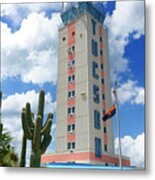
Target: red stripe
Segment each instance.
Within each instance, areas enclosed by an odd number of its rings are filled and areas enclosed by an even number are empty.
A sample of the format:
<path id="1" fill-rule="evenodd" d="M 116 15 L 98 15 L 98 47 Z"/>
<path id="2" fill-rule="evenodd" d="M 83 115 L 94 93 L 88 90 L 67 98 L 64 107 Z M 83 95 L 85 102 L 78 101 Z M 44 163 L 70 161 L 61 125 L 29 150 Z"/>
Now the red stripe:
<path id="1" fill-rule="evenodd" d="M 119 158 L 117 157 L 115 157 L 107 155 L 102 155 L 102 157 L 100 158 L 95 157 L 95 153 L 93 152 L 82 152 L 78 153 L 74 153 L 70 154 L 72 153 L 50 155 L 45 155 L 41 156 L 41 163 L 56 162 L 60 162 L 77 161 L 82 161 L 93 160 L 106 163 L 110 163 L 117 164 L 118 166 L 119 162 Z M 123 159 L 122 157 L 122 165 L 125 166 L 130 166 L 130 160 L 127 159 Z"/>

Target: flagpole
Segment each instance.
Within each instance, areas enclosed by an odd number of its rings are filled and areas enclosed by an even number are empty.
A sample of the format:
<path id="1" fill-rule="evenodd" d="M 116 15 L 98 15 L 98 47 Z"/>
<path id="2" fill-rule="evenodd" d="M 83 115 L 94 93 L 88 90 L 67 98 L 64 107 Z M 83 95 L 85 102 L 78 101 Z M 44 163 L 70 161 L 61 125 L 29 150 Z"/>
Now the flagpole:
<path id="1" fill-rule="evenodd" d="M 119 151 L 119 164 L 121 170 L 122 168 L 122 153 L 121 144 L 120 129 L 120 124 L 119 109 L 119 105 L 117 93 L 117 81 L 115 81 L 116 95 L 115 93 L 116 99 L 116 114 L 117 128 L 118 137 Z"/>

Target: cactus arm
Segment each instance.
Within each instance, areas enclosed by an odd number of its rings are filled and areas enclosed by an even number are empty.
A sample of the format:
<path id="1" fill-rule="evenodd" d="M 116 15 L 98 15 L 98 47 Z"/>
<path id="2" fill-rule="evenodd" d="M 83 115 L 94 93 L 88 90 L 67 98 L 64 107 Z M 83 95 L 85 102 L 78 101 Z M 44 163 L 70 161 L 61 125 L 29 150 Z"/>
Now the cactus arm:
<path id="1" fill-rule="evenodd" d="M 33 128 L 34 124 L 32 120 L 31 107 L 30 103 L 27 103 L 26 106 L 26 116 L 28 124 L 30 128 Z"/>
<path id="2" fill-rule="evenodd" d="M 26 118 L 26 114 L 23 110 L 22 115 L 22 127 L 26 138 L 30 140 L 32 139 L 32 134 L 30 129 L 28 125 L 28 123 Z"/>
<path id="3" fill-rule="evenodd" d="M 47 117 L 47 121 L 50 117 L 50 119 L 53 119 L 53 113 L 50 112 Z"/>
<path id="4" fill-rule="evenodd" d="M 39 96 L 38 110 L 38 116 L 39 114 L 42 118 L 43 120 L 44 116 L 44 104 L 45 94 L 43 90 L 41 90 Z"/>
<path id="5" fill-rule="evenodd" d="M 41 131 L 41 134 L 47 135 L 50 134 L 51 127 L 52 125 L 52 119 L 48 119 L 45 124 Z"/>
<path id="6" fill-rule="evenodd" d="M 36 124 L 34 130 L 34 131 L 33 146 L 35 150 L 40 149 L 41 143 L 41 133 L 42 121 L 42 117 L 38 115 L 37 117 Z"/>
<path id="7" fill-rule="evenodd" d="M 45 135 L 41 144 L 41 154 L 44 154 L 52 139 L 51 135 L 47 135 L 46 137 Z"/>
<path id="8" fill-rule="evenodd" d="M 24 134 L 23 133 L 22 144 L 21 156 L 20 161 L 20 167 L 25 167 L 26 159 L 26 152 L 27 144 L 27 140 Z"/>

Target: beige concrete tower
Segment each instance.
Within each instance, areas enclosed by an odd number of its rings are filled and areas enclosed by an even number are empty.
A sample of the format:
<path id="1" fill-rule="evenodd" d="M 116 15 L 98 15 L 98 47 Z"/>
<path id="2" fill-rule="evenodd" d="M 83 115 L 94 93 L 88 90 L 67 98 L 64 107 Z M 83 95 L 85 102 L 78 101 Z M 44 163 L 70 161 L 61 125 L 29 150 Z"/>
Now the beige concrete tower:
<path id="1" fill-rule="evenodd" d="M 107 33 L 103 25 L 104 15 L 102 11 L 92 3 L 80 2 L 78 8 L 73 7 L 62 13 L 62 18 L 64 25 L 59 31 L 58 69 L 57 103 L 56 137 L 56 153 L 53 155 L 45 155 L 42 159 L 43 162 L 66 162 L 85 163 L 109 165 L 118 165 L 118 158 L 115 154 L 114 149 L 114 143 L 113 126 L 111 118 L 104 123 L 102 119 L 105 112 L 112 104 L 111 99 L 110 74 L 108 42 L 108 38 Z M 128 159 L 123 159 L 123 165 L 129 165 L 130 163 Z"/>

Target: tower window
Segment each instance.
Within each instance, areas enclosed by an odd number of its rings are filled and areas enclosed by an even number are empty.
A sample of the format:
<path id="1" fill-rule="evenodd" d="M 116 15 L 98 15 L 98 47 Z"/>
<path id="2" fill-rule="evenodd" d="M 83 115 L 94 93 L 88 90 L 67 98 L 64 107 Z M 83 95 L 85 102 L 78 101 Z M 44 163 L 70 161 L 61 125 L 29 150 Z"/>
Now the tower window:
<path id="1" fill-rule="evenodd" d="M 100 54 L 102 57 L 103 53 L 103 50 L 100 50 Z"/>
<path id="2" fill-rule="evenodd" d="M 96 23 L 92 18 L 92 25 L 93 35 L 97 34 L 96 33 Z"/>
<path id="3" fill-rule="evenodd" d="M 101 81 L 102 83 L 103 85 L 104 83 L 104 79 L 103 77 Z"/>
<path id="4" fill-rule="evenodd" d="M 107 145 L 105 143 L 104 148 L 104 149 L 107 153 Z"/>
<path id="5" fill-rule="evenodd" d="M 72 142 L 72 148 L 75 149 L 75 142 Z"/>
<path id="6" fill-rule="evenodd" d="M 68 150 L 75 149 L 75 142 L 68 142 L 67 144 L 67 148 Z"/>
<path id="7" fill-rule="evenodd" d="M 100 42 L 102 42 L 102 37 L 100 37 Z"/>
<path id="8" fill-rule="evenodd" d="M 75 124 L 70 124 L 69 126 L 68 124 L 67 130 L 70 134 L 71 133 L 75 130 Z"/>
<path id="9" fill-rule="evenodd" d="M 62 40 L 65 41 L 66 39 L 66 37 L 63 37 Z"/>
<path id="10" fill-rule="evenodd" d="M 75 107 L 69 107 L 68 110 L 68 115 L 73 115 L 75 112 Z"/>
<path id="11" fill-rule="evenodd" d="M 105 110 L 103 110 L 103 116 L 105 114 Z"/>
<path id="12" fill-rule="evenodd" d="M 95 138 L 95 156 L 99 158 L 103 157 L 102 156 L 102 149 L 101 146 L 102 148 L 101 143 L 101 139 L 99 138 Z"/>
<path id="13" fill-rule="evenodd" d="M 100 112 L 96 110 L 94 112 L 94 126 L 96 129 L 100 129 Z"/>
<path id="14" fill-rule="evenodd" d="M 74 53 L 75 49 L 75 46 L 72 46 L 72 50 Z"/>
<path id="15" fill-rule="evenodd" d="M 101 69 L 103 69 L 103 64 L 99 65 L 101 66 Z"/>
<path id="16" fill-rule="evenodd" d="M 75 79 L 75 75 L 70 76 L 68 78 L 68 82 L 73 82 Z"/>
<path id="17" fill-rule="evenodd" d="M 75 31 L 73 31 L 72 34 L 73 37 L 75 35 Z"/>
<path id="18" fill-rule="evenodd" d="M 107 133 L 107 129 L 105 125 L 103 129 L 104 133 Z"/>
<path id="19" fill-rule="evenodd" d="M 96 41 L 92 39 L 92 53 L 96 58 L 98 55 L 98 46 Z"/>
<path id="20" fill-rule="evenodd" d="M 67 149 L 71 149 L 71 144 L 70 141 L 67 145 Z"/>
<path id="21" fill-rule="evenodd" d="M 105 97 L 105 94 L 102 94 L 102 98 L 104 101 Z"/>
<path id="22" fill-rule="evenodd" d="M 69 91 L 68 94 L 68 98 L 74 98 L 75 96 L 75 91 L 73 90 L 74 91 Z"/>

